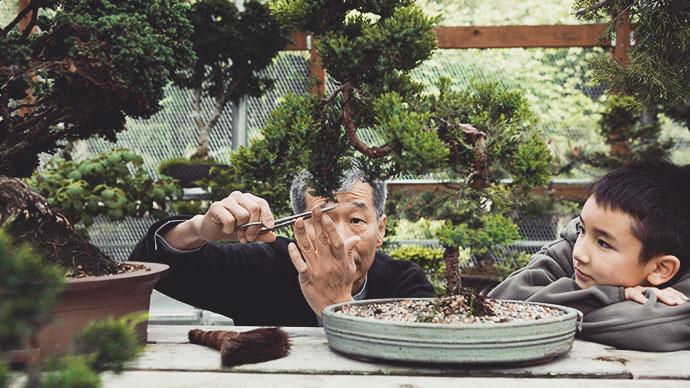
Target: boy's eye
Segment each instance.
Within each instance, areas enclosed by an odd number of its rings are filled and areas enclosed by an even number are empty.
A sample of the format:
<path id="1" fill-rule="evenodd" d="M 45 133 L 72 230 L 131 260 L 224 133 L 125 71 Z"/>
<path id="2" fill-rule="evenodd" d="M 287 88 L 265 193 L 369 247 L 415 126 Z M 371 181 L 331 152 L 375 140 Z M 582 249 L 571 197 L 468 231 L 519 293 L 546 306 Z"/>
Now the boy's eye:
<path id="1" fill-rule="evenodd" d="M 597 244 L 601 246 L 603 248 L 608 249 L 612 248 L 608 243 L 603 240 L 599 239 L 598 241 L 597 239 Z"/>

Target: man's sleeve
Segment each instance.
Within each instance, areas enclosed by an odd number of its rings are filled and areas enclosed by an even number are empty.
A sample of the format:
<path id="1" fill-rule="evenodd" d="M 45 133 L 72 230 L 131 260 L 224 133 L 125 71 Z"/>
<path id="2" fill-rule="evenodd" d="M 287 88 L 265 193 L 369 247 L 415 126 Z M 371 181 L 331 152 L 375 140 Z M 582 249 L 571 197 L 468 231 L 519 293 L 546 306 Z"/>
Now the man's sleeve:
<path id="1" fill-rule="evenodd" d="M 283 272 L 281 268 L 276 268 L 280 263 L 273 259 L 272 247 L 265 244 L 227 244 L 209 243 L 196 250 L 182 251 L 168 248 L 161 244 L 156 234 L 161 232 L 163 225 L 174 226 L 171 222 L 188 219 L 190 217 L 176 216 L 157 221 L 149 229 L 147 234 L 132 251 L 129 260 L 162 263 L 170 266 L 170 271 L 168 276 L 158 281 L 156 289 L 173 298 L 194 306 L 216 312 L 236 319 L 245 315 L 245 311 L 250 311 L 250 300 L 264 300 L 269 292 L 266 288 L 265 284 L 274 284 L 278 287 L 284 286 L 274 279 L 278 273 Z"/>

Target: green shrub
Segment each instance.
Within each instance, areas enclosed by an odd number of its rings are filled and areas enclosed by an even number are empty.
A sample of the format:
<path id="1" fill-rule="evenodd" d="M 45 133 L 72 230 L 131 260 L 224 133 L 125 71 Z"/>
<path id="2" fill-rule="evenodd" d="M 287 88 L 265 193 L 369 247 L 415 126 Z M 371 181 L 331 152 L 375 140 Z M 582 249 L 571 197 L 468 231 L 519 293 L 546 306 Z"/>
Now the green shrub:
<path id="1" fill-rule="evenodd" d="M 169 197 L 182 198 L 182 188 L 173 180 L 167 177 L 154 181 L 142 167 L 143 162 L 142 157 L 127 149 L 116 149 L 82 161 L 70 161 L 56 157 L 47 163 L 43 172 L 37 172 L 25 181 L 31 188 L 42 195 L 74 224 L 81 221 L 87 229 L 93 222 L 93 216 L 104 215 L 113 221 L 123 220 L 125 216 L 140 217 L 146 214 L 150 214 L 157 218 L 166 217 Z"/>

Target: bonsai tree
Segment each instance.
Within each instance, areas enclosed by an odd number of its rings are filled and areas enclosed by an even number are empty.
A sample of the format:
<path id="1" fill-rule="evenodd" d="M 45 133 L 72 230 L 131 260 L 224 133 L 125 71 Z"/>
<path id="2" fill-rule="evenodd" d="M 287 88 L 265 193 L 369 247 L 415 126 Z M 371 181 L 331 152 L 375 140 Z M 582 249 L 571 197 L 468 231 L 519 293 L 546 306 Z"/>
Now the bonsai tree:
<path id="1" fill-rule="evenodd" d="M 308 182 L 315 195 L 329 197 L 339 187 L 342 171 L 357 162 L 370 178 L 386 179 L 405 173 L 419 175 L 434 171 L 444 172 L 449 181 L 461 182 L 440 197 L 439 214 L 449 221 L 439 234 L 444 247 L 447 294 L 461 293 L 457 262 L 459 246 L 471 247 L 478 256 L 486 257 L 493 246 L 517 238 L 517 227 L 504 216 L 513 204 L 526 197 L 534 185 L 546 183 L 549 175 L 550 154 L 534 127 L 535 120 L 519 93 L 502 90 L 493 84 L 478 84 L 463 92 L 453 91 L 450 81 L 440 81 L 438 95 L 423 95 L 421 85 L 410 78 L 409 72 L 430 56 L 437 45 L 433 28 L 434 21 L 408 0 L 356 1 L 279 0 L 271 4 L 279 18 L 293 29 L 314 32 L 324 68 L 335 83 L 334 91 L 327 95 L 288 96 L 272 114 L 263 134 L 265 138 L 239 150 L 232 158 L 234 164 L 245 167 L 237 172 L 236 178 L 271 187 L 286 185 L 301 168 L 307 168 L 314 177 Z M 361 135 L 365 129 L 376 138 L 366 143 Z M 513 178 L 509 185 L 498 184 L 501 178 Z"/>
<path id="2" fill-rule="evenodd" d="M 48 1 L 31 0 L 0 33 L 0 220 L 11 234 L 33 245 L 42 257 L 68 267 L 98 268 L 110 271 L 116 270 L 115 263 L 74 232 L 66 218 L 52 210 L 45 200 L 17 178 L 29 176 L 39 163 L 38 154 L 42 152 L 50 153 L 60 148 L 61 141 L 100 136 L 113 141 L 118 132 L 125 129 L 125 117 L 146 118 L 159 110 L 164 87 L 176 69 L 191 65 L 193 54 L 188 37 L 191 33 L 191 26 L 186 18 L 185 7 L 176 0 L 163 0 L 155 2 L 133 0 L 115 1 L 54 0 Z M 22 32 L 18 30 L 19 20 L 30 15 L 30 22 Z"/>
<path id="3" fill-rule="evenodd" d="M 674 144 L 673 140 L 660 140 L 661 130 L 657 112 L 649 110 L 643 111 L 641 106 L 632 96 L 624 96 L 610 95 L 599 121 L 601 134 L 610 151 L 590 151 L 584 146 L 577 154 L 568 156 L 571 160 L 565 167 L 570 168 L 579 163 L 585 163 L 589 165 L 607 170 L 616 169 L 635 161 L 662 159 L 667 159 Z"/>
<path id="4" fill-rule="evenodd" d="M 258 73 L 271 64 L 274 57 L 289 41 L 289 34 L 281 26 L 272 14 L 267 6 L 256 0 L 245 1 L 244 11 L 239 12 L 231 0 L 200 0 L 193 3 L 187 13 L 194 30 L 190 38 L 198 60 L 191 65 L 176 72 L 174 82 L 180 87 L 192 90 L 194 94 L 193 113 L 199 134 L 197 149 L 190 159 L 208 159 L 210 133 L 218 121 L 227 103 L 237 104 L 242 96 L 258 97 L 273 87 L 273 80 Z M 213 106 L 207 118 L 202 111 L 202 97 L 210 97 L 213 101 Z"/>

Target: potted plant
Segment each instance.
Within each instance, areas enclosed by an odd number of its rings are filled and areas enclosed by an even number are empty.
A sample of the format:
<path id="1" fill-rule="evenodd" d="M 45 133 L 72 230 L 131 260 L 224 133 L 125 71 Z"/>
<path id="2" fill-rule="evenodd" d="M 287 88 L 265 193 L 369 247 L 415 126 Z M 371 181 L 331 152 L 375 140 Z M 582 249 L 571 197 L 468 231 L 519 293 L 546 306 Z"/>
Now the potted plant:
<path id="1" fill-rule="evenodd" d="M 13 244 L 9 237 L 0 230 L 0 284 L 4 284 L 0 291 L 0 381 L 5 387 L 17 376 L 15 364 L 15 373 L 9 374 L 8 364 L 23 362 L 27 387 L 44 386 L 66 386 L 97 387 L 101 385 L 98 373 L 106 369 L 118 373 L 122 371 L 127 362 L 133 360 L 142 348 L 138 343 L 138 337 L 134 329 L 134 323 L 146 318 L 132 316 L 91 323 L 78 337 L 70 351 L 69 357 L 55 358 L 42 363 L 37 350 L 19 350 L 27 343 L 35 343 L 37 331 L 52 319 L 51 315 L 47 314 L 64 286 L 63 269 L 53 265 L 47 265 L 27 246 Z"/>
<path id="2" fill-rule="evenodd" d="M 73 322 L 74 328 L 58 330 L 59 337 L 43 341 L 40 333 L 38 344 L 44 352 L 54 347 L 64 350 L 69 337 L 91 319 L 109 314 L 122 315 L 124 311 L 114 306 L 144 310 L 148 309 L 148 296 L 156 280 L 166 273 L 167 268 L 159 267 L 138 271 L 141 265 L 114 262 L 77 233 L 67 218 L 51 208 L 47 201 L 18 178 L 30 176 L 39 163 L 39 152 L 52 152 L 59 148 L 62 140 L 84 139 L 95 135 L 114 140 L 117 133 L 125 128 L 125 117 L 148 117 L 159 109 L 164 87 L 173 72 L 190 64 L 193 57 L 188 37 L 191 33 L 184 6 L 175 0 L 152 2 L 102 0 L 98 1 L 29 1 L 11 22 L 0 30 L 0 146 L 0 218 L 3 228 L 21 243 L 30 244 L 43 260 L 61 265 L 65 272 L 78 273 L 82 270 L 92 277 L 69 280 L 53 311 L 62 326 Z M 68 294 L 88 298 L 97 307 L 90 315 L 80 310 L 81 315 L 70 319 L 64 315 L 75 303 L 67 298 Z M 145 340 L 146 321 L 138 325 L 140 340 Z M 127 302 L 111 302 L 105 298 L 123 296 Z M 100 291 L 100 285 L 117 285 L 115 290 Z M 29 24 L 19 31 L 19 22 L 27 16 Z M 96 275 L 125 273 L 105 278 Z M 142 291 L 144 296 L 135 296 L 134 291 Z M 80 307 L 90 302 L 82 301 Z"/>
<path id="3" fill-rule="evenodd" d="M 405 323 L 350 316 L 340 313 L 350 308 L 343 305 L 330 306 L 323 311 L 324 325 L 331 346 L 337 350 L 360 357 L 393 357 L 402 353 L 404 360 L 453 362 L 459 359 L 428 359 L 427 354 L 447 354 L 434 346 L 441 343 L 450 344 L 486 343 L 488 337 L 496 336 L 503 346 L 529 347 L 527 342 L 521 343 L 528 332 L 550 333 L 560 339 L 543 348 L 544 341 L 536 339 L 532 342 L 542 348 L 538 352 L 524 351 L 530 360 L 568 351 L 574 335 L 576 314 L 571 310 L 518 303 L 528 309 L 554 309 L 553 320 L 546 314 L 530 322 L 504 326 L 511 329 L 499 334 L 485 326 L 468 323 L 468 328 L 433 323 L 436 309 L 456 308 L 467 310 L 476 317 L 495 305 L 462 288 L 458 272 L 458 251 L 461 246 L 471 247 L 477 255 L 489 254 L 491 248 L 515 238 L 518 228 L 505 216 L 512 206 L 528 196 L 533 185 L 547 183 L 550 169 L 550 153 L 534 127 L 535 118 L 518 92 L 506 91 L 491 83 L 475 84 L 466 91 L 456 91 L 449 80 L 441 80 L 435 93 L 424 94 L 422 85 L 411 80 L 409 72 L 432 54 L 436 44 L 433 28 L 434 21 L 407 0 L 330 2 L 327 7 L 319 0 L 301 2 L 275 1 L 272 6 L 278 17 L 292 29 L 313 32 L 323 66 L 334 84 L 333 91 L 326 95 L 290 95 L 274 110 L 264 131 L 265 139 L 237 152 L 233 160 L 244 167 L 245 179 L 252 179 L 255 170 L 261 184 L 290 179 L 300 167 L 307 168 L 313 177 L 308 183 L 313 195 L 328 197 L 339 187 L 342 171 L 357 162 L 368 176 L 386 179 L 404 173 L 419 175 L 434 171 L 447 177 L 449 189 L 439 196 L 438 212 L 449 219 L 439 234 L 444 246 L 447 298 L 422 301 L 387 301 L 415 313 L 423 322 Z M 496 361 L 505 361 L 498 346 L 488 357 Z M 286 176 L 282 166 L 287 159 L 295 169 Z M 479 333 L 477 338 L 452 338 L 460 333 Z M 426 352 L 406 345 L 431 343 Z M 369 129 L 370 144 L 363 140 L 363 129 Z M 362 301 L 353 305 L 374 306 L 375 301 Z M 507 184 L 499 181 L 504 178 L 513 178 Z M 535 327 L 543 324 L 555 331 Z M 462 351 L 452 355 L 475 353 Z"/>
<path id="4" fill-rule="evenodd" d="M 198 142 L 196 150 L 189 158 L 175 158 L 164 161 L 159 167 L 160 172 L 182 181 L 184 186 L 192 186 L 193 182 L 207 175 L 211 167 L 226 167 L 209 159 L 209 146 L 211 133 L 228 103 L 232 103 L 234 119 L 238 120 L 239 101 L 246 96 L 259 97 L 272 88 L 274 81 L 260 73 L 271 63 L 277 54 L 289 41 L 289 34 L 281 26 L 269 10 L 268 6 L 255 0 L 245 1 L 244 10 L 240 12 L 232 2 L 227 0 L 202 0 L 194 2 L 186 13 L 194 29 L 190 38 L 197 60 L 191 65 L 176 72 L 174 78 L 176 86 L 193 91 L 193 115 L 198 131 Z M 213 105 L 210 110 L 203 107 L 202 98 L 209 98 Z"/>

